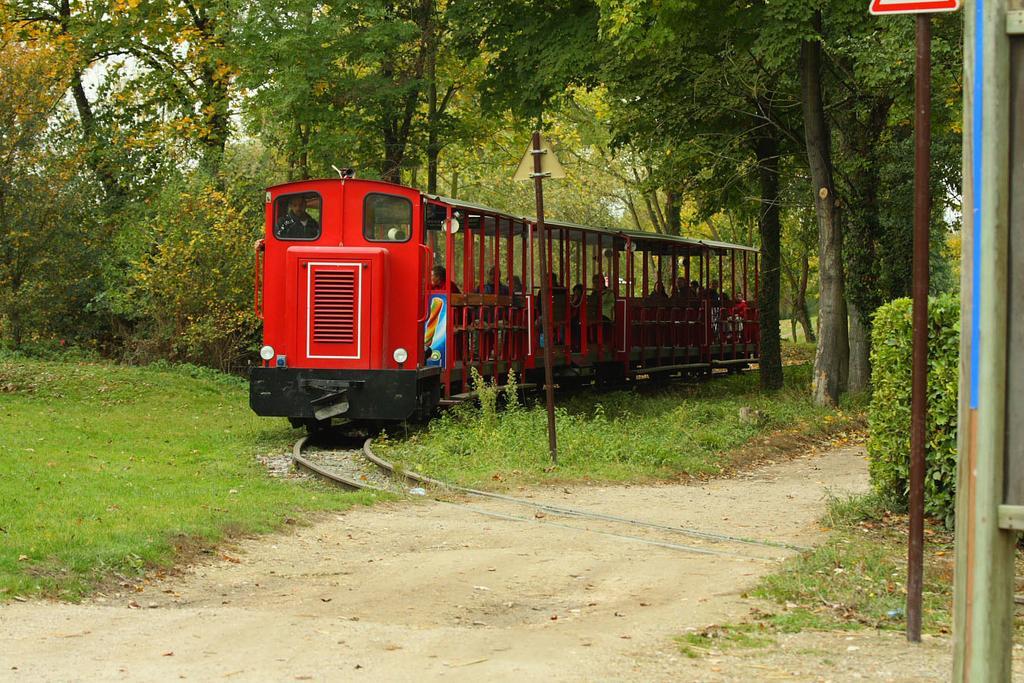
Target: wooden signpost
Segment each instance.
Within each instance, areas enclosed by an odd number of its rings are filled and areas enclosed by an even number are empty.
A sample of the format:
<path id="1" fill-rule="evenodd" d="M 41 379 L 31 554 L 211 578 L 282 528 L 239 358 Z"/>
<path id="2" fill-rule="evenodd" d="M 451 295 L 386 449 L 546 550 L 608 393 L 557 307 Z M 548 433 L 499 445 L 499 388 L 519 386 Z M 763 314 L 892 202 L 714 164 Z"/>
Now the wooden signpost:
<path id="1" fill-rule="evenodd" d="M 958 463 L 954 589 L 954 681 L 1010 681 L 1014 607 L 1014 554 L 1019 532 L 1024 529 L 1024 370 L 1024 327 L 1024 82 L 1024 2 L 1020 0 L 973 0 L 965 10 L 964 35 L 963 215 L 961 273 L 961 345 L 958 432 Z"/>
<path id="2" fill-rule="evenodd" d="M 514 176 L 513 180 L 522 180 L 533 179 L 536 199 L 536 227 L 538 234 L 537 244 L 540 251 L 542 326 L 544 338 L 543 349 L 549 449 L 552 464 L 557 466 L 557 441 L 554 408 L 554 391 L 551 348 L 553 343 L 551 324 L 552 301 L 550 288 L 547 246 L 548 241 L 544 222 L 543 191 L 542 181 L 545 177 L 556 178 L 566 177 L 563 169 L 539 131 L 534 131 L 531 145 L 524 155 Z"/>

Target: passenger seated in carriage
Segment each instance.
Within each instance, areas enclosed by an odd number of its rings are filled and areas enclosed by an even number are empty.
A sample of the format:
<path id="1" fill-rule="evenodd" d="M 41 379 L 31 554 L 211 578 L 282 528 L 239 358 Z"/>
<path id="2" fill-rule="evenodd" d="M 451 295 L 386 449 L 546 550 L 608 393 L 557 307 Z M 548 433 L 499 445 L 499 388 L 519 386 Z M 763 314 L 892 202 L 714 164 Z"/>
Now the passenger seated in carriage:
<path id="1" fill-rule="evenodd" d="M 449 284 L 445 267 L 441 265 L 437 265 L 432 268 L 430 286 L 431 290 L 445 290 Z M 455 282 L 450 282 L 451 294 L 460 294 L 461 291 Z"/>
<path id="2" fill-rule="evenodd" d="M 721 294 L 719 282 L 718 280 L 713 280 L 709 289 L 709 294 L 712 307 L 717 308 L 721 308 Z"/>
<path id="3" fill-rule="evenodd" d="M 706 292 L 701 288 L 700 283 L 696 280 L 690 282 L 690 290 L 692 294 L 692 298 L 695 303 L 699 304 L 705 296 Z"/>
<path id="4" fill-rule="evenodd" d="M 498 280 L 498 271 L 495 266 L 491 266 L 487 271 L 487 275 L 482 287 L 477 290 L 484 294 L 490 294 L 509 295 L 509 289 L 507 285 L 498 281 L 497 291 L 495 291 L 495 280 Z"/>
<path id="5" fill-rule="evenodd" d="M 646 297 L 645 302 L 646 304 L 656 306 L 666 306 L 670 302 L 664 284 L 659 279 L 656 283 L 651 293 Z"/>
<path id="6" fill-rule="evenodd" d="M 675 289 L 670 298 L 670 306 L 682 308 L 690 305 L 692 296 L 688 284 L 684 277 L 678 277 L 675 282 Z"/>

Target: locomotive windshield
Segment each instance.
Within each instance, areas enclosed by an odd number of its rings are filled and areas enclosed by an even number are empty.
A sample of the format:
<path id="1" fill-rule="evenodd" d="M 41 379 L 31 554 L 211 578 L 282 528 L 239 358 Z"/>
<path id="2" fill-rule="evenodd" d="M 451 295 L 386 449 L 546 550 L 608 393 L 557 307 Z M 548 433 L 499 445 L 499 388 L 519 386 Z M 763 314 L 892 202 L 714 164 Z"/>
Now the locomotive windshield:
<path id="1" fill-rule="evenodd" d="M 321 232 L 322 200 L 319 194 L 314 192 L 285 195 L 277 198 L 275 203 L 274 220 L 274 235 L 280 240 L 314 240 L 320 237 Z"/>
<path id="2" fill-rule="evenodd" d="M 364 204 L 364 218 L 363 227 L 364 237 L 370 241 L 405 242 L 411 237 L 412 229 L 412 204 L 409 199 L 398 196 L 379 193 L 371 193 L 366 196 Z"/>

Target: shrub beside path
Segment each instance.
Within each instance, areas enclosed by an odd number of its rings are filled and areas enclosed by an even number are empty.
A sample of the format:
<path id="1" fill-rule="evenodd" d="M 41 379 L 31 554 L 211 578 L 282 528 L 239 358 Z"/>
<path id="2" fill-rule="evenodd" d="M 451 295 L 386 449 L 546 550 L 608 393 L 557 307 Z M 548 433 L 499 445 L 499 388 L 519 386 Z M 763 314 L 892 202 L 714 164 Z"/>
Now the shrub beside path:
<path id="1" fill-rule="evenodd" d="M 672 639 L 687 629 L 745 619 L 760 603 L 742 595 L 791 551 L 764 547 L 706 544 L 702 547 L 764 558 L 699 555 L 606 534 L 625 534 L 681 544 L 697 544 L 694 539 L 598 522 L 534 516 L 535 512 L 499 501 L 470 501 L 457 505 L 433 501 L 386 504 L 327 516 L 294 532 L 250 540 L 172 578 L 97 597 L 85 604 L 11 603 L 0 607 L 0 676 L 30 680 L 104 679 L 367 680 L 733 680 L 915 680 L 948 678 L 949 646 L 942 638 L 908 649 L 899 633 L 807 633 L 780 636 L 769 648 L 687 659 Z M 867 466 L 862 447 L 846 447 L 761 466 L 733 477 L 691 485 L 543 488 L 513 492 L 543 502 L 728 534 L 808 545 L 825 537 L 817 522 L 826 505 L 826 492 L 855 493 L 867 490 Z"/>

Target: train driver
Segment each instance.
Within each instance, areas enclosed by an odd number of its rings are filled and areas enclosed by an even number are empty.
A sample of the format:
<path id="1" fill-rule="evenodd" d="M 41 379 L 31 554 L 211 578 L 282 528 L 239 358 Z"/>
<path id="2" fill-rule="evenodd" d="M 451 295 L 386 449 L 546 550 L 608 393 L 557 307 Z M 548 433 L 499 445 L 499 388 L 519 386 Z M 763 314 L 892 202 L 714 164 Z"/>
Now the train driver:
<path id="1" fill-rule="evenodd" d="M 275 231 L 276 237 L 290 239 L 308 239 L 318 237 L 320 231 L 318 223 L 306 210 L 306 200 L 300 195 L 293 195 L 287 199 L 287 213 Z"/>

